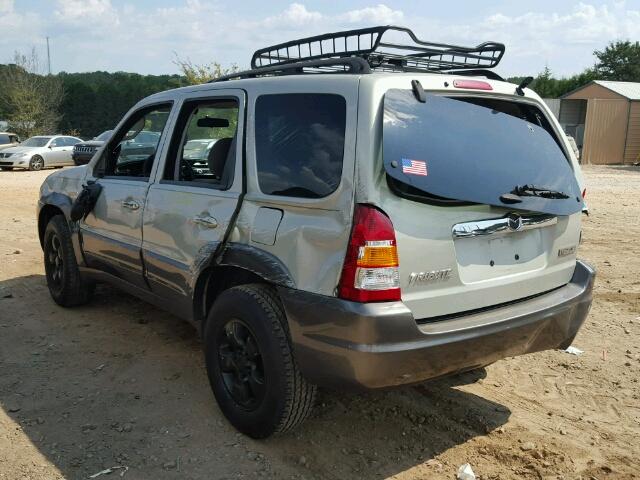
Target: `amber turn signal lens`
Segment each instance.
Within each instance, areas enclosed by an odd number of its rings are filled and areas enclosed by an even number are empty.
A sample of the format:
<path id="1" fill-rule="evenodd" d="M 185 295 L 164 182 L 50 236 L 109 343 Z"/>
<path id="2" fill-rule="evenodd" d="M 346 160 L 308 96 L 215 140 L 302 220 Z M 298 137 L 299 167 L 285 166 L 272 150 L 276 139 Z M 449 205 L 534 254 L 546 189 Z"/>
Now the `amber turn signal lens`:
<path id="1" fill-rule="evenodd" d="M 359 247 L 357 266 L 362 267 L 398 267 L 398 256 L 396 246 L 391 243 L 393 242 L 380 241 L 382 242 L 369 242 L 364 246 Z"/>

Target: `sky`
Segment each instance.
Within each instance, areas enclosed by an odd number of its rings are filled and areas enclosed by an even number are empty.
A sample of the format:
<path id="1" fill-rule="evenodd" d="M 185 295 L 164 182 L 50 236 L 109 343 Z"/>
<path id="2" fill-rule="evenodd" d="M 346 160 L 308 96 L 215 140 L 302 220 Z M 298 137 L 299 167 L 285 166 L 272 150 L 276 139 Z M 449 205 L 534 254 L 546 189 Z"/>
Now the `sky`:
<path id="1" fill-rule="evenodd" d="M 174 61 L 176 55 L 200 64 L 216 61 L 226 66 L 234 64 L 247 69 L 254 49 L 292 39 L 333 31 L 377 25 L 395 24 L 412 28 L 419 38 L 450 44 L 474 45 L 487 41 L 497 41 L 506 44 L 506 53 L 497 71 L 504 76 L 536 74 L 548 66 L 555 75 L 568 77 L 594 64 L 593 51 L 615 40 L 640 40 L 640 0 L 597 1 L 539 0 L 533 1 L 489 0 L 421 1 L 395 0 L 384 3 L 362 0 L 345 0 L 341 2 L 268 0 L 0 0 L 0 63 L 9 63 L 16 51 L 26 53 L 35 47 L 44 69 L 46 65 L 46 36 L 50 38 L 52 72 L 125 71 L 147 74 L 179 73 Z"/>

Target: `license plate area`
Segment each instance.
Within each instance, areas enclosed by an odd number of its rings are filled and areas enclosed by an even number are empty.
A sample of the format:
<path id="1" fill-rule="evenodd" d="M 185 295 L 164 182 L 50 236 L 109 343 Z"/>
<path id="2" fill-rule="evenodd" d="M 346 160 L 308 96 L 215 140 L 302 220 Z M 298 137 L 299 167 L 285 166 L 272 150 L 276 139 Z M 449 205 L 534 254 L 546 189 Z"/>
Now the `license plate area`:
<path id="1" fill-rule="evenodd" d="M 454 240 L 460 280 L 465 283 L 474 283 L 496 278 L 524 273 L 545 268 L 547 261 L 547 254 L 550 246 L 548 237 L 542 229 L 526 231 L 475 237 L 458 238 Z"/>

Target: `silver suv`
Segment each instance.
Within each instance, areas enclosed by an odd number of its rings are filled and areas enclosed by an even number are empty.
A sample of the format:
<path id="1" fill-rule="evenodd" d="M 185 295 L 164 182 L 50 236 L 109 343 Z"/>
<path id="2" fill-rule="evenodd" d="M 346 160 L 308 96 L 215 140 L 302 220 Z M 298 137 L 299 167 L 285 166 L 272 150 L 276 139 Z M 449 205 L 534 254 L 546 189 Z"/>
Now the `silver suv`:
<path id="1" fill-rule="evenodd" d="M 88 302 L 95 282 L 108 282 L 190 321 L 202 335 L 210 384 L 222 411 L 237 429 L 258 439 L 299 425 L 312 408 L 317 386 L 368 389 L 396 386 L 479 368 L 506 357 L 571 345 L 591 306 L 594 269 L 576 259 L 584 194 L 579 166 L 557 120 L 534 91 L 502 81 L 492 70 L 504 53 L 504 45 L 489 42 L 473 48 L 425 43 L 401 27 L 378 27 L 314 37 L 262 49 L 253 54 L 252 69 L 202 85 L 157 93 L 133 106 L 89 164 L 50 175 L 42 185 L 37 219 L 49 290 L 58 305 L 72 306 Z M 205 168 L 194 168 L 193 141 L 206 144 Z M 409 37 L 406 43 L 383 41 L 389 35 Z"/>

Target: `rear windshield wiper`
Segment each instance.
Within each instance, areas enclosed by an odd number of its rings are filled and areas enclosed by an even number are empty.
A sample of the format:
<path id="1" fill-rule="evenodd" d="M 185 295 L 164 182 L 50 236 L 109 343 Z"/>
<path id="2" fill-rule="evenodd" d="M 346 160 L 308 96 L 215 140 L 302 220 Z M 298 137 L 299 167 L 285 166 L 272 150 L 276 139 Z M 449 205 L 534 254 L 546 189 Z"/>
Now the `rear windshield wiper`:
<path id="1" fill-rule="evenodd" d="M 531 185 L 526 184 L 521 186 L 516 186 L 510 193 L 521 197 L 524 196 L 532 196 L 545 198 L 552 199 L 566 199 L 570 197 L 563 192 L 559 191 L 552 190 Z"/>
<path id="2" fill-rule="evenodd" d="M 551 190 L 550 189 L 542 188 L 532 185 L 525 184 L 521 186 L 516 186 L 511 192 L 503 194 L 498 198 L 504 203 L 509 204 L 522 203 L 522 198 L 520 197 L 532 196 L 550 199 L 566 199 L 570 197 L 563 192 Z"/>

